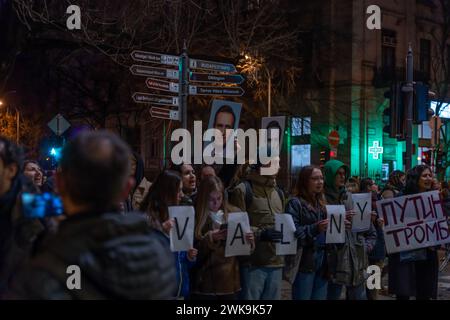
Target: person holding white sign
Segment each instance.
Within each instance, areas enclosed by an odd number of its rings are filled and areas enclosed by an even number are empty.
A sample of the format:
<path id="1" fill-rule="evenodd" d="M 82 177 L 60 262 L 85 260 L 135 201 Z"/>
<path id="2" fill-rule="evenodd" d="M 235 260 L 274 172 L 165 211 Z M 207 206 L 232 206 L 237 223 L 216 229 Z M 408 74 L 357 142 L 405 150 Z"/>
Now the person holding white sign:
<path id="1" fill-rule="evenodd" d="M 170 170 L 165 170 L 159 174 L 155 181 L 150 188 L 148 193 L 141 204 L 141 211 L 147 213 L 149 225 L 163 233 L 169 242 L 169 236 L 171 229 L 175 227 L 175 221 L 169 218 L 168 206 L 178 206 L 183 196 L 182 187 L 182 178 L 178 172 Z M 175 261 L 177 270 L 177 292 L 174 292 L 174 298 L 187 298 L 190 292 L 189 277 L 189 269 L 193 267 L 198 252 L 194 247 L 186 251 L 174 252 Z"/>
<path id="2" fill-rule="evenodd" d="M 367 232 L 352 232 L 352 219 L 355 214 L 353 203 L 352 194 L 346 190 L 345 184 L 350 174 L 350 169 L 340 161 L 336 160 L 331 160 L 324 164 L 325 186 L 326 205 L 344 205 L 346 210 L 346 216 L 345 223 L 346 227 L 345 234 L 345 243 L 341 244 L 329 244 L 327 248 L 328 268 L 328 273 L 331 278 L 328 287 L 327 300 L 339 300 L 344 286 L 346 287 L 347 297 L 350 300 L 366 300 L 365 287 L 365 280 L 367 265 L 367 253 L 374 247 L 376 240 L 376 233 L 372 225 Z"/>
<path id="3" fill-rule="evenodd" d="M 328 219 L 326 219 L 325 202 L 323 191 L 324 181 L 322 173 L 319 168 L 312 166 L 306 166 L 301 169 L 299 173 L 295 190 L 295 197 L 289 200 L 286 206 L 286 212 L 292 215 L 296 229 L 295 236 L 298 240 L 300 259 L 298 266 L 294 266 L 294 277 L 292 287 L 292 300 L 326 300 L 327 294 L 328 280 L 324 277 L 325 265 L 325 234 L 328 224 Z"/>
<path id="4" fill-rule="evenodd" d="M 389 293 L 396 295 L 397 300 L 408 300 L 412 297 L 416 297 L 417 300 L 425 300 L 436 299 L 437 295 L 438 279 L 438 258 L 436 249 L 432 247 L 407 251 L 388 255 L 389 261 Z M 406 185 L 404 194 L 408 195 L 422 193 L 432 190 L 433 182 L 433 175 L 431 169 L 425 165 L 418 165 L 407 172 Z M 393 221 L 389 217 L 387 223 Z M 386 237 L 386 243 L 391 238 Z"/>
<path id="5" fill-rule="evenodd" d="M 224 197 L 224 185 L 218 177 L 212 176 L 202 179 L 197 196 L 196 211 L 195 236 L 195 245 L 199 250 L 198 261 L 192 272 L 192 290 L 191 299 L 208 300 L 233 300 L 237 299 L 237 294 L 241 290 L 239 268 L 239 263 L 236 256 L 225 257 L 225 249 L 227 233 L 227 221 L 229 212 L 238 212 L 239 209 L 228 205 Z M 252 232 L 245 234 L 245 241 L 252 244 L 255 240 Z"/>
<path id="6" fill-rule="evenodd" d="M 245 180 L 234 188 L 230 193 L 230 203 L 236 206 L 243 212 L 247 212 L 252 230 L 255 234 L 255 251 L 248 257 L 241 257 L 241 277 L 242 293 L 241 298 L 245 300 L 281 300 L 282 270 L 284 263 L 284 257 L 276 255 L 276 243 L 281 241 L 283 237 L 282 233 L 275 229 L 275 215 L 284 212 L 284 193 L 277 187 L 276 180 L 276 174 L 271 176 L 261 174 L 261 169 L 263 173 L 264 166 L 270 167 L 271 163 L 264 164 L 260 163 L 251 166 L 250 171 Z"/>

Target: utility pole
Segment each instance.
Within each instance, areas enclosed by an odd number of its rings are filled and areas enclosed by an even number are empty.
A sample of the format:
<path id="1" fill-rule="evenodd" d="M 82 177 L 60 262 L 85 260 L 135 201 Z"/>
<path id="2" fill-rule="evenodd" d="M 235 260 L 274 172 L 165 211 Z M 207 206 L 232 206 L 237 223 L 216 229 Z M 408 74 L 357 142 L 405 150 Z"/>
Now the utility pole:
<path id="1" fill-rule="evenodd" d="M 180 85 L 179 96 L 180 108 L 182 124 L 182 128 L 187 129 L 187 108 L 189 89 L 189 58 L 187 52 L 187 47 L 186 40 L 184 40 L 183 51 L 180 57 L 179 74 L 179 81 Z"/>
<path id="2" fill-rule="evenodd" d="M 406 93 L 407 98 L 406 111 L 406 145 L 405 168 L 407 172 L 411 168 L 412 164 L 412 158 L 413 146 L 412 142 L 413 110 L 413 105 L 414 85 L 413 78 L 414 64 L 412 47 L 410 42 L 406 61 L 406 83 L 401 90 Z"/>

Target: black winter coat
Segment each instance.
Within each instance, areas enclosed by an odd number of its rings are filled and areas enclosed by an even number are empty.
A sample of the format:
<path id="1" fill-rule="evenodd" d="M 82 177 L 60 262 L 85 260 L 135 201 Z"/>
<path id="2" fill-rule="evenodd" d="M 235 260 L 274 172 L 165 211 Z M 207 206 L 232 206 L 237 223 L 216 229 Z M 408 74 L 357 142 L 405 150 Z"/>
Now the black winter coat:
<path id="1" fill-rule="evenodd" d="M 69 218 L 62 222 L 57 233 L 44 240 L 35 257 L 13 281 L 13 288 L 7 298 L 14 299 L 167 299 L 171 297 L 176 289 L 176 280 L 175 265 L 172 254 L 163 236 L 160 232 L 150 228 L 142 214 L 136 213 L 130 213 L 123 215 L 114 212 L 102 214 L 84 213 Z M 74 265 L 80 268 L 81 290 L 67 288 L 68 277 L 75 273 L 67 273 L 68 267 Z"/>
<path id="2" fill-rule="evenodd" d="M 297 237 L 299 245 L 303 247 L 302 257 L 301 258 L 299 268 L 299 272 L 314 272 L 317 266 L 315 266 L 315 253 L 318 248 L 316 243 L 316 239 L 319 234 L 317 226 L 317 222 L 326 219 L 326 213 L 324 208 L 314 208 L 303 199 L 293 198 L 289 200 L 286 206 L 286 213 L 291 214 L 296 228 L 295 235 Z"/>

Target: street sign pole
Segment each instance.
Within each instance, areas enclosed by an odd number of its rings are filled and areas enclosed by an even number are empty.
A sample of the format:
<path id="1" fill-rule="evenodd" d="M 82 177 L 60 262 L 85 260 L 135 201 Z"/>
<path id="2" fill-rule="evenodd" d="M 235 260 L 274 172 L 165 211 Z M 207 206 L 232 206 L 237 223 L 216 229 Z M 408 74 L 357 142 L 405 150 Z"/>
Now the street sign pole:
<path id="1" fill-rule="evenodd" d="M 188 83 L 189 75 L 189 58 L 187 52 L 187 48 L 186 41 L 185 39 L 183 47 L 183 51 L 180 58 L 179 75 L 179 82 L 180 86 L 179 95 L 180 107 L 179 111 L 181 112 L 182 124 L 182 128 L 187 129 L 187 108 L 189 88 L 189 81 Z"/>
<path id="2" fill-rule="evenodd" d="M 405 168 L 407 172 L 412 166 L 412 157 L 413 147 L 412 140 L 413 106 L 414 83 L 413 82 L 413 54 L 411 45 L 410 43 L 406 62 L 407 66 L 406 73 L 406 84 L 403 88 L 403 92 L 406 92 L 408 97 L 407 101 L 406 124 L 406 145 Z"/>

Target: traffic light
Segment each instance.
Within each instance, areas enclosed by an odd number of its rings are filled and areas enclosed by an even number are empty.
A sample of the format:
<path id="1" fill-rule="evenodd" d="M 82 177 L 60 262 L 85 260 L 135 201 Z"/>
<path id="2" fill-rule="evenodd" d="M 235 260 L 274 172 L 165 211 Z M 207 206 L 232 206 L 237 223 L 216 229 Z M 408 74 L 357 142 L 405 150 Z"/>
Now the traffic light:
<path id="1" fill-rule="evenodd" d="M 418 81 L 414 86 L 414 99 L 413 118 L 415 124 L 420 124 L 424 121 L 429 121 L 430 117 L 435 113 L 431 108 L 430 100 L 428 94 L 429 90 L 429 86 L 426 85 Z"/>
<path id="2" fill-rule="evenodd" d="M 422 160 L 421 158 L 422 163 L 427 165 L 430 166 L 431 166 L 431 150 L 427 151 L 422 152 Z"/>
<path id="3" fill-rule="evenodd" d="M 324 166 L 326 162 L 330 160 L 330 155 L 329 151 L 323 150 L 320 153 L 320 167 L 323 167 Z"/>
<path id="4" fill-rule="evenodd" d="M 401 89 L 403 83 L 394 83 L 389 90 L 384 93 L 384 97 L 389 100 L 389 107 L 384 110 L 383 115 L 384 121 L 386 125 L 383 129 L 383 132 L 388 133 L 390 138 L 404 139 L 405 135 L 405 116 L 404 99 L 404 95 Z"/>

